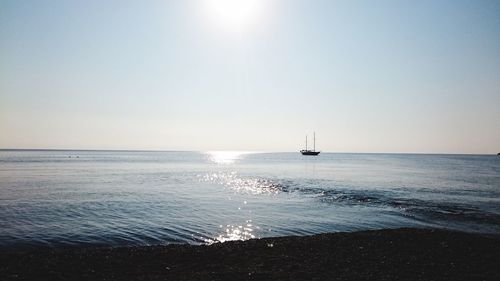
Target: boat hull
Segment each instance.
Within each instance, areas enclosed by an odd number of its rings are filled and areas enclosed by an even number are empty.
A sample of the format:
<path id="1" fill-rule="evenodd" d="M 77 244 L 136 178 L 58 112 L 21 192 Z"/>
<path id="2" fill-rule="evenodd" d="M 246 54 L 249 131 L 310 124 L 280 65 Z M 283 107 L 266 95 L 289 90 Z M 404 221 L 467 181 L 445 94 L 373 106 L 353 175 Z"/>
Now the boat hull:
<path id="1" fill-rule="evenodd" d="M 302 155 L 313 156 L 317 156 L 320 152 L 320 151 L 303 150 L 300 151 Z"/>

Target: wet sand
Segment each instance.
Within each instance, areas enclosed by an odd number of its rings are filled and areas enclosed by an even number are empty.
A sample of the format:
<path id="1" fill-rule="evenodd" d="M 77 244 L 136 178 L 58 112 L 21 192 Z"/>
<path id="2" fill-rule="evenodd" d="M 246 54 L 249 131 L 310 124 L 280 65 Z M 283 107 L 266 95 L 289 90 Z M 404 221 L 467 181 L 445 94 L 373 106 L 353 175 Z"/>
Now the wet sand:
<path id="1" fill-rule="evenodd" d="M 135 247 L 77 247 L 52 249 L 44 248 L 16 251 L 3 249 L 0 253 L 0 280 L 500 280 L 500 235 L 485 235 L 439 230 L 407 229 L 400 229 L 356 232 L 350 233 L 332 233 L 301 237 L 288 237 L 259 239 L 221 243 L 205 246 L 176 245 Z"/>

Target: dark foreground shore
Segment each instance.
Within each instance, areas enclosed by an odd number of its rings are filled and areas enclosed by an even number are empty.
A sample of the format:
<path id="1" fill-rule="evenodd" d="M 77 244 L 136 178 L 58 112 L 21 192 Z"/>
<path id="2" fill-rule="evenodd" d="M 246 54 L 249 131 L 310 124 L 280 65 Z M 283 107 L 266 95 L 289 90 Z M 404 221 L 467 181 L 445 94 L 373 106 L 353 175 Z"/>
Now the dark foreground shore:
<path id="1" fill-rule="evenodd" d="M 0 254 L 0 280 L 500 280 L 500 236 L 489 236 L 439 230 L 405 229 L 386 230 L 325 234 L 303 237 L 287 237 L 222 243 L 209 246 L 172 245 L 166 246 L 99 248 L 38 249 L 26 251 L 9 251 L 3 250 Z"/>

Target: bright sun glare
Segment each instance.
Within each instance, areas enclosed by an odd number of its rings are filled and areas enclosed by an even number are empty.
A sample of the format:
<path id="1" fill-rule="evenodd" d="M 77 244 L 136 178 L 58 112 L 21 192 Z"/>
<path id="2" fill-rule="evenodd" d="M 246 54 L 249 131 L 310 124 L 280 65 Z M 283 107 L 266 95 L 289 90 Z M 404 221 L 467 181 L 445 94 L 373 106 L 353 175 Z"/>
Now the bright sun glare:
<path id="1" fill-rule="evenodd" d="M 258 21 L 259 14 L 262 7 L 262 0 L 204 0 L 205 9 L 211 18 L 217 23 L 228 29 L 235 29 L 240 30 L 248 27 L 254 24 Z"/>
<path id="2" fill-rule="evenodd" d="M 232 164 L 236 162 L 236 160 L 241 159 L 243 155 L 250 154 L 253 152 L 237 151 L 209 151 L 207 153 L 211 161 L 217 164 Z"/>

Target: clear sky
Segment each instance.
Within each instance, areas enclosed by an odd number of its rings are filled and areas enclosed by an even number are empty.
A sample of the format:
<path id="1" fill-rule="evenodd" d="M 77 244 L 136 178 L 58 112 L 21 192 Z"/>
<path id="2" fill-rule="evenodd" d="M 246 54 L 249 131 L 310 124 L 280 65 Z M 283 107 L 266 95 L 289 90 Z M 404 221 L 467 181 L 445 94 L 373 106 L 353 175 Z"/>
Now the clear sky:
<path id="1" fill-rule="evenodd" d="M 317 149 L 336 152 L 496 153 L 500 151 L 500 1 L 425 0 L 421 1 L 245 0 L 138 1 L 0 0 L 0 148 L 43 148 L 295 151 L 303 148 L 304 136 L 317 131 Z"/>

